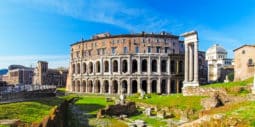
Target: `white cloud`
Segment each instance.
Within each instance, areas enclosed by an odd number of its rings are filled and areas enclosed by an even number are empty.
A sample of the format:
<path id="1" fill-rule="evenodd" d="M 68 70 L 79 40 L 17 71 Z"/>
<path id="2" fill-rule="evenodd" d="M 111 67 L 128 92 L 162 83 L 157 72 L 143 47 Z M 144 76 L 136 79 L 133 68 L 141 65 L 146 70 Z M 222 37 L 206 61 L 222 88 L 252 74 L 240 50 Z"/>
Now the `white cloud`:
<path id="1" fill-rule="evenodd" d="M 21 56 L 0 56 L 0 68 L 7 68 L 10 64 L 15 64 L 22 65 L 30 67 L 30 66 L 35 67 L 37 62 L 37 61 L 41 60 L 46 61 L 49 63 L 49 67 L 51 68 L 64 67 L 68 67 L 69 61 L 69 55 L 21 55 L 23 56 L 19 55 Z"/>

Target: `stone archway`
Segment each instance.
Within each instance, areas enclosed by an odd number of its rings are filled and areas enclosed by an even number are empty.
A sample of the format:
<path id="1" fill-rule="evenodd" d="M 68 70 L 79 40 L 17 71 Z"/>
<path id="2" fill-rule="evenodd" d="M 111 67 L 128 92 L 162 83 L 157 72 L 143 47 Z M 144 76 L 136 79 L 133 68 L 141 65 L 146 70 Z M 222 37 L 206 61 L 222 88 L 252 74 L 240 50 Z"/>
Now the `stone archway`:
<path id="1" fill-rule="evenodd" d="M 151 89 L 152 91 L 151 92 L 153 93 L 157 93 L 157 80 L 153 80 L 151 85 Z"/>
<path id="2" fill-rule="evenodd" d="M 83 73 L 86 73 L 87 72 L 87 68 L 86 63 L 83 63 Z"/>
<path id="3" fill-rule="evenodd" d="M 164 78 L 161 82 L 161 93 L 167 94 L 167 82 Z"/>
<path id="4" fill-rule="evenodd" d="M 78 63 L 77 66 L 77 73 L 80 74 L 80 63 Z"/>
<path id="5" fill-rule="evenodd" d="M 89 72 L 90 74 L 93 73 L 93 63 L 91 62 L 89 62 Z"/>
<path id="6" fill-rule="evenodd" d="M 126 73 L 128 70 L 128 64 L 127 60 L 123 60 L 122 63 L 122 72 Z"/>
<path id="7" fill-rule="evenodd" d="M 147 60 L 145 59 L 143 60 L 142 61 L 142 72 L 147 72 L 148 68 L 147 70 Z"/>
<path id="8" fill-rule="evenodd" d="M 86 89 L 87 85 L 86 87 L 86 81 L 83 81 L 82 84 L 82 92 L 87 92 Z"/>
<path id="9" fill-rule="evenodd" d="M 118 81 L 117 80 L 113 80 L 112 83 L 112 93 L 118 93 Z"/>
<path id="10" fill-rule="evenodd" d="M 80 81 L 78 79 L 76 86 L 76 92 L 80 92 Z"/>
<path id="11" fill-rule="evenodd" d="M 93 84 L 92 80 L 90 80 L 88 81 L 87 92 L 92 93 Z"/>
<path id="12" fill-rule="evenodd" d="M 115 60 L 113 62 L 113 72 L 118 72 L 118 62 L 119 61 Z"/>
<path id="13" fill-rule="evenodd" d="M 162 60 L 161 63 L 161 72 L 166 72 L 167 68 L 167 61 L 166 60 Z"/>
<path id="14" fill-rule="evenodd" d="M 138 91 L 138 85 L 136 80 L 133 80 L 132 83 L 132 93 L 137 93 Z"/>
<path id="15" fill-rule="evenodd" d="M 103 93 L 109 93 L 109 81 L 107 80 L 105 80 L 103 84 Z"/>
<path id="16" fill-rule="evenodd" d="M 96 80 L 94 86 L 94 93 L 100 93 L 100 91 L 101 85 L 100 80 Z"/>
<path id="17" fill-rule="evenodd" d="M 104 72 L 109 72 L 109 62 L 108 61 L 104 61 Z"/>
<path id="18" fill-rule="evenodd" d="M 135 60 L 132 60 L 132 73 L 134 73 L 138 71 L 138 65 L 137 60 L 133 59 Z"/>
<path id="19" fill-rule="evenodd" d="M 121 93 L 122 92 L 123 93 L 127 93 L 128 87 L 128 85 L 127 80 L 123 80 L 121 85 L 122 87 Z"/>
<path id="20" fill-rule="evenodd" d="M 157 72 L 157 60 L 153 59 L 155 60 L 152 60 L 151 69 L 152 72 Z"/>
<path id="21" fill-rule="evenodd" d="M 101 72 L 100 63 L 98 60 L 96 63 L 96 73 L 100 73 Z"/>
<path id="22" fill-rule="evenodd" d="M 171 93 L 177 93 L 177 89 L 176 82 L 175 80 L 171 80 L 171 87 L 170 85 L 171 89 Z"/>
<path id="23" fill-rule="evenodd" d="M 143 91 L 146 93 L 147 93 L 147 88 L 148 90 L 147 85 L 147 81 L 146 80 L 142 80 L 142 86 L 141 86 Z"/>

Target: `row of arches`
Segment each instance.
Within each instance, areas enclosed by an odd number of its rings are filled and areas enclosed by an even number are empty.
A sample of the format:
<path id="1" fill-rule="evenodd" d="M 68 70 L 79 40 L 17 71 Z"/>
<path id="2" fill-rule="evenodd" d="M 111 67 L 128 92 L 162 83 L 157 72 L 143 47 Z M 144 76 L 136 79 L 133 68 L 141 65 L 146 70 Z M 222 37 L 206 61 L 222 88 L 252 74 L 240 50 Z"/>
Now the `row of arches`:
<path id="1" fill-rule="evenodd" d="M 89 64 L 83 63 L 82 62 L 82 67 L 80 63 L 74 64 L 72 64 L 73 75 L 74 73 L 78 74 L 83 73 L 87 73 L 91 74 L 95 71 L 96 73 L 100 73 L 101 71 L 106 72 L 119 72 L 119 70 L 124 73 L 126 73 L 128 72 L 130 67 L 128 61 L 125 59 L 121 61 L 121 71 L 120 68 L 120 64 L 117 59 L 112 61 L 112 67 L 110 64 L 108 60 L 104 61 L 102 65 L 101 65 L 100 61 L 96 61 L 95 64 L 92 62 L 87 63 Z M 138 65 L 138 61 L 135 59 L 134 59 L 130 62 L 131 66 L 131 73 L 135 73 L 138 72 L 139 66 L 141 67 L 141 72 L 148 72 L 148 65 L 152 73 L 153 72 L 158 72 L 159 70 L 164 73 L 169 71 L 168 66 L 169 63 L 170 65 L 171 74 L 172 73 L 178 72 L 182 73 L 184 69 L 183 62 L 182 60 L 179 61 L 171 60 L 170 63 L 166 60 L 164 59 L 159 62 L 158 60 L 154 59 L 152 60 L 150 64 L 149 65 L 147 59 L 142 59 L 140 65 Z M 160 68 L 157 67 L 161 66 L 160 67 Z"/>
<path id="2" fill-rule="evenodd" d="M 123 80 L 120 82 L 117 80 L 105 80 L 101 82 L 100 83 L 100 80 L 91 81 L 93 80 L 84 81 L 80 82 L 79 80 L 75 82 L 76 81 L 73 81 L 72 86 L 72 91 L 75 92 L 94 93 L 114 94 L 121 93 L 130 94 L 139 92 L 139 89 L 143 90 L 146 93 L 160 93 L 164 94 L 173 93 L 177 93 L 182 92 L 182 81 L 176 80 L 170 80 L 171 82 L 169 88 L 167 88 L 169 84 L 168 84 L 166 79 L 162 79 L 159 86 L 158 85 L 158 80 L 154 79 L 156 80 L 151 80 L 151 83 L 148 82 L 148 80 L 141 80 L 141 84 L 139 86 L 137 80 L 131 80 L 131 85 L 130 87 L 127 80 Z M 110 84 L 111 81 L 111 86 Z"/>

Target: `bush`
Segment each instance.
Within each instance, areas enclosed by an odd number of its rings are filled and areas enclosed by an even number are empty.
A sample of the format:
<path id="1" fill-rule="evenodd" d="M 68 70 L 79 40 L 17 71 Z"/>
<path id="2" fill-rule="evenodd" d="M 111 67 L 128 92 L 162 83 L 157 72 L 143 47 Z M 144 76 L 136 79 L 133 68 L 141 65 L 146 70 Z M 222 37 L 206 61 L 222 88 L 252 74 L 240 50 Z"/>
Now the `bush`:
<path id="1" fill-rule="evenodd" d="M 234 72 L 232 72 L 227 75 L 229 80 L 230 81 L 232 81 L 230 82 L 234 81 Z"/>

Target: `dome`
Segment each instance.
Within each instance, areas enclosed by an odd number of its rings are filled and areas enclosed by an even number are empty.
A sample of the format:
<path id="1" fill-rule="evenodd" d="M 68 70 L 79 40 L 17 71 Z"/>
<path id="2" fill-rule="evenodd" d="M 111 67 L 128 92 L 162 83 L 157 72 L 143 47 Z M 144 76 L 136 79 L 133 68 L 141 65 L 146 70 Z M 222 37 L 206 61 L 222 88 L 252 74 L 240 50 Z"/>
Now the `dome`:
<path id="1" fill-rule="evenodd" d="M 227 54 L 227 51 L 222 47 L 217 44 L 214 45 L 207 50 L 206 53 L 209 54 L 216 53 L 216 54 L 220 53 L 224 53 Z"/>

